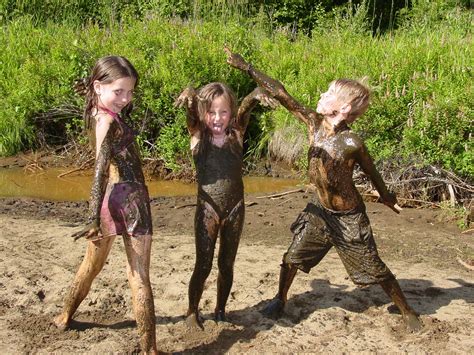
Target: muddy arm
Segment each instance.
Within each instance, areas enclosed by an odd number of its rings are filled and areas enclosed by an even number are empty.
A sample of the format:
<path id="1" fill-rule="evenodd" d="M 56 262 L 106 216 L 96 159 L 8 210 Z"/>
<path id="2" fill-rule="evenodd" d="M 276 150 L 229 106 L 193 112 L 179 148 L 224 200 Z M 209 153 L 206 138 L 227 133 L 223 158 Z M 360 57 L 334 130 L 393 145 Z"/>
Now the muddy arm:
<path id="1" fill-rule="evenodd" d="M 100 222 L 100 212 L 103 198 L 108 181 L 108 174 L 110 165 L 112 145 L 111 142 L 112 129 L 109 129 L 99 149 L 94 169 L 94 177 L 91 191 L 89 207 L 89 222 Z"/>
<path id="2" fill-rule="evenodd" d="M 192 137 L 199 129 L 199 117 L 197 101 L 198 100 L 196 92 L 194 88 L 190 86 L 183 90 L 183 91 L 175 101 L 174 103 L 175 107 L 186 107 L 187 127 L 189 132 Z"/>
<path id="3" fill-rule="evenodd" d="M 249 122 L 251 112 L 259 102 L 262 106 L 267 106 L 273 108 L 277 107 L 278 101 L 271 97 L 266 90 L 260 87 L 257 87 L 249 94 L 243 99 L 240 105 L 237 113 L 236 124 L 236 129 L 243 135 L 245 132 Z"/>
<path id="4" fill-rule="evenodd" d="M 227 60 L 228 64 L 248 74 L 256 81 L 258 85 L 262 87 L 269 92 L 270 95 L 276 99 L 287 109 L 301 121 L 309 127 L 320 124 L 321 120 L 320 116 L 314 111 L 302 105 L 288 93 L 282 83 L 270 77 L 264 73 L 256 69 L 249 63 L 244 60 L 239 54 L 233 53 L 227 48 L 225 48 L 228 58 Z"/>
<path id="5" fill-rule="evenodd" d="M 112 129 L 107 128 L 106 134 L 101 143 L 99 138 L 97 139 L 100 144 L 99 148 L 97 149 L 96 160 L 94 170 L 94 175 L 89 202 L 89 210 L 87 224 L 82 230 L 73 234 L 72 237 L 76 240 L 82 237 L 86 237 L 86 239 L 96 236 L 100 230 L 100 213 L 105 192 L 109 176 L 108 176 L 111 158 L 112 146 Z"/>
<path id="6" fill-rule="evenodd" d="M 388 191 L 385 183 L 382 177 L 376 168 L 372 158 L 369 153 L 366 146 L 362 143 L 360 148 L 357 152 L 357 158 L 356 160 L 364 172 L 370 179 L 373 185 L 379 194 L 381 201 L 397 213 L 401 210 L 397 203 L 396 195 Z"/>

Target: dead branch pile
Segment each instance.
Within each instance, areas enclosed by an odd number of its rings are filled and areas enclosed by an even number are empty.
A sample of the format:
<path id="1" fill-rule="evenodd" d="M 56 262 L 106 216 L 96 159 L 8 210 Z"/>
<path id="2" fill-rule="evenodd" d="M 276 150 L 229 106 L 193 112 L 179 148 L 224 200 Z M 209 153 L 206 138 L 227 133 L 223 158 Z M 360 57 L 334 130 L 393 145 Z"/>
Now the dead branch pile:
<path id="1" fill-rule="evenodd" d="M 40 159 L 42 155 L 41 153 L 36 152 L 30 157 L 26 157 L 22 158 L 27 161 L 23 168 L 26 172 L 33 174 L 35 173 L 42 172 L 44 169 L 43 164 L 42 164 Z"/>
<path id="2" fill-rule="evenodd" d="M 55 154 L 56 152 L 57 156 L 67 161 L 73 162 L 72 166 L 73 165 L 77 167 L 90 163 L 89 165 L 93 167 L 94 159 L 94 152 L 89 144 L 80 143 L 74 139 L 71 139 L 68 143 L 56 149 Z"/>
<path id="3" fill-rule="evenodd" d="M 474 195 L 474 186 L 472 182 L 467 179 L 463 179 L 451 172 L 439 167 L 432 165 L 427 165 L 421 166 L 414 164 L 402 166 L 388 162 L 383 164 L 378 168 L 388 188 L 396 194 L 401 205 L 408 206 L 417 206 L 425 204 L 438 204 L 446 200 L 452 206 L 463 206 L 467 208 L 471 208 Z M 369 194 L 374 189 L 366 176 L 362 171 L 358 170 L 354 176 L 355 181 L 357 185 Z"/>
<path id="4" fill-rule="evenodd" d="M 67 133 L 67 124 L 71 122 L 73 118 L 78 118 L 82 117 L 82 111 L 77 107 L 73 105 L 63 105 L 45 112 L 41 112 L 35 115 L 34 120 L 36 127 L 36 136 L 37 144 L 43 149 L 48 149 L 51 145 L 55 146 L 57 145 L 66 144 L 70 138 Z"/>
<path id="5" fill-rule="evenodd" d="M 40 147 L 41 151 L 46 152 L 53 164 L 57 164 L 65 166 L 76 166 L 75 171 L 87 169 L 94 165 L 94 154 L 88 143 L 78 141 L 81 137 L 77 137 L 68 130 L 68 125 L 70 125 L 73 119 L 77 119 L 82 116 L 82 112 L 80 108 L 73 105 L 63 105 L 42 113 L 37 114 L 34 118 L 37 130 L 36 131 L 37 141 Z M 68 171 L 66 175 L 74 171 Z"/>

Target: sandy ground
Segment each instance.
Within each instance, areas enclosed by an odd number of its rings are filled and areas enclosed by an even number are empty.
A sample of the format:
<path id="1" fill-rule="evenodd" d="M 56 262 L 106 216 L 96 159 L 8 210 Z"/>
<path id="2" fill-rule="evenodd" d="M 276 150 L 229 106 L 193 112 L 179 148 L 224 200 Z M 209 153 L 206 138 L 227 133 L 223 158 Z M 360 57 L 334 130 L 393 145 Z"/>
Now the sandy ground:
<path id="1" fill-rule="evenodd" d="M 187 197 L 154 199 L 152 205 L 155 235 L 152 252 L 151 275 L 155 300 L 158 349 L 167 352 L 216 354 L 229 353 L 356 353 L 363 352 L 396 353 L 474 353 L 474 272 L 458 263 L 457 257 L 470 263 L 474 254 L 474 234 L 462 232 L 437 209 L 405 209 L 400 216 L 380 204 L 368 203 L 368 212 L 381 256 L 396 275 L 410 303 L 421 315 L 424 327 L 418 334 L 405 331 L 399 314 L 380 287 L 357 288 L 349 280 L 337 255 L 333 250 L 310 274 L 298 273 L 290 292 L 285 316 L 278 320 L 266 319 L 259 312 L 277 291 L 280 260 L 291 238 L 288 227 L 310 198 L 307 193 L 295 193 L 276 199 L 264 198 L 254 195 L 245 197 L 248 205 L 244 231 L 235 267 L 235 281 L 227 307 L 230 322 L 216 324 L 211 317 L 215 304 L 217 271 L 215 266 L 208 280 L 201 303 L 205 331 L 187 330 L 183 315 L 187 308 L 187 286 L 194 264 L 194 248 L 192 228 L 194 197 Z M 78 309 L 71 330 L 62 333 L 51 324 L 51 319 L 61 310 L 62 300 L 86 249 L 84 240 L 75 242 L 68 236 L 79 228 L 86 207 L 84 203 L 61 202 L 15 199 L 0 199 L 0 348 L 3 353 L 130 353 L 139 351 L 138 340 L 131 307 L 130 293 L 125 272 L 126 259 L 122 240 L 117 238 L 106 266 L 94 283 L 91 292 Z"/>

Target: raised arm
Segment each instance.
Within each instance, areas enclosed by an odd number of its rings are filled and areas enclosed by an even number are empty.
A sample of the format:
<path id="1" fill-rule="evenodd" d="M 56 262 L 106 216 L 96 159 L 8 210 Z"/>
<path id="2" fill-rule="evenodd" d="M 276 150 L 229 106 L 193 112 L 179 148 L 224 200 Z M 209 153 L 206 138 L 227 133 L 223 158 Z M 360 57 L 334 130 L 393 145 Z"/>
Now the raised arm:
<path id="1" fill-rule="evenodd" d="M 362 143 L 356 154 L 356 160 L 359 165 L 364 172 L 370 179 L 373 185 L 377 191 L 379 195 L 382 202 L 389 207 L 395 212 L 399 214 L 402 209 L 398 206 L 396 195 L 388 191 L 385 183 L 382 177 L 378 171 L 368 151 L 366 146 Z"/>
<path id="2" fill-rule="evenodd" d="M 225 48 L 228 58 L 227 60 L 228 64 L 250 75 L 257 83 L 257 84 L 265 89 L 287 109 L 301 121 L 310 128 L 314 129 L 314 126 L 320 125 L 321 119 L 317 113 L 317 112 L 302 105 L 289 94 L 281 83 L 262 72 L 252 67 L 252 65 L 244 60 L 239 54 L 233 53 L 227 48 Z"/>
<path id="3" fill-rule="evenodd" d="M 190 86 L 185 89 L 182 92 L 176 100 L 175 99 L 174 105 L 177 107 L 186 107 L 187 124 L 188 130 L 191 136 L 195 135 L 199 130 L 199 116 L 197 106 L 197 100 L 198 100 L 196 92 L 193 87 Z"/>
<path id="4" fill-rule="evenodd" d="M 236 128 L 241 134 L 243 136 L 245 132 L 248 125 L 251 112 L 260 101 L 260 105 L 267 106 L 273 108 L 277 107 L 278 101 L 271 97 L 266 90 L 260 87 L 257 87 L 249 94 L 243 99 L 240 105 L 237 113 L 236 122 Z"/>

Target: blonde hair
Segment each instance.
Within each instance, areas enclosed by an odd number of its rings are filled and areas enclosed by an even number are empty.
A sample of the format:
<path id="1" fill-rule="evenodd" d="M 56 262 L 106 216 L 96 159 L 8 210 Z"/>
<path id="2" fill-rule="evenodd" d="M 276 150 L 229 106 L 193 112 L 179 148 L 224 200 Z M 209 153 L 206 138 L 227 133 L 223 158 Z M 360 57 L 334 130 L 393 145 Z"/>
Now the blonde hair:
<path id="1" fill-rule="evenodd" d="M 358 81 L 350 79 L 339 79 L 331 82 L 330 86 L 334 86 L 334 91 L 340 101 L 347 103 L 351 105 L 351 111 L 348 116 L 354 119 L 364 114 L 369 106 L 370 100 L 370 92 L 368 88 L 365 83 L 368 81 L 366 77 Z"/>

